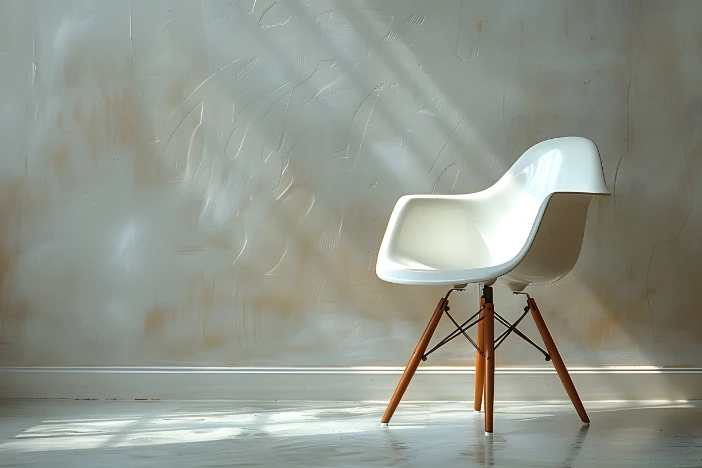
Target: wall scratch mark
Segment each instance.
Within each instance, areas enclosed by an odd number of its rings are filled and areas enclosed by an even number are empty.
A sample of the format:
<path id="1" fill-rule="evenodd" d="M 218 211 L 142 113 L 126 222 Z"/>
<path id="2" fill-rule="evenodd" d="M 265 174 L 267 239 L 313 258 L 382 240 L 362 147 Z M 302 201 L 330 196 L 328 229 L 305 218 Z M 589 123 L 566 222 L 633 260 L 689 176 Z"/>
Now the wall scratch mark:
<path id="1" fill-rule="evenodd" d="M 400 30 L 395 29 L 391 29 L 383 38 L 383 42 L 403 42 L 404 36 L 404 32 Z"/>
<path id="2" fill-rule="evenodd" d="M 410 26 L 421 26 L 424 22 L 425 18 L 424 14 L 415 13 L 411 15 L 405 20 L 404 19 L 404 23 Z"/>
<path id="3" fill-rule="evenodd" d="M 275 187 L 270 190 L 273 191 L 280 187 L 283 175 L 289 166 L 290 162 L 289 154 L 292 152 L 301 138 L 300 135 L 296 140 L 291 147 L 281 159 L 281 170 L 279 178 L 278 183 Z M 287 164 L 284 164 L 285 158 L 287 156 Z"/>
<path id="4" fill-rule="evenodd" d="M 293 91 L 309 79 L 316 72 L 313 72 L 310 76 L 293 87 L 291 91 L 283 95 L 277 99 L 270 105 L 266 111 L 262 120 L 265 121 L 266 117 L 267 117 L 268 113 L 277 102 L 285 96 L 289 96 L 288 101 L 288 106 L 289 104 L 291 95 Z M 258 98 L 264 98 L 274 93 L 285 86 L 292 82 L 297 81 L 297 77 L 293 80 L 289 80 L 271 91 L 266 93 L 261 96 L 256 97 Z M 234 132 L 236 129 L 235 127 L 231 134 L 225 147 L 225 154 L 229 142 L 230 141 Z M 245 137 L 249 127 L 253 119 L 252 118 L 247 125 L 244 137 Z M 240 146 L 234 159 L 238 157 L 239 152 L 241 149 L 241 144 Z M 247 109 L 246 108 L 255 101 L 251 101 L 253 102 L 248 104 L 241 110 Z M 299 65 L 298 67 L 298 75 L 299 73 Z M 287 105 L 286 107 L 286 113 L 287 111 Z M 243 144 L 243 138 L 242 140 L 242 146 Z M 248 90 L 253 89 L 252 87 Z M 234 104 L 236 104 L 236 100 Z"/>
<path id="5" fill-rule="evenodd" d="M 169 120 L 188 100 L 191 97 L 203 86 L 210 80 L 226 69 L 243 59 L 249 57 L 253 57 L 250 53 L 234 60 L 212 73 L 195 88 L 169 115 L 168 118 Z M 163 127 L 161 127 L 154 136 L 155 139 Z M 258 57 L 259 56 L 255 56 L 257 61 Z"/>
<path id="6" fill-rule="evenodd" d="M 136 63 L 135 55 L 135 51 L 133 42 L 132 31 L 133 6 L 133 0 L 130 0 L 129 24 L 129 36 L 132 55 L 134 63 Z"/>
<path id="7" fill-rule="evenodd" d="M 436 183 L 435 183 L 433 188 L 431 194 L 434 194 L 437 187 L 441 179 L 441 178 L 446 171 L 453 166 L 457 165 L 459 163 L 454 162 L 445 168 L 442 172 L 437 179 Z M 460 171 L 458 171 L 453 187 L 455 187 L 456 182 L 458 177 L 458 173 L 460 173 Z"/>
<path id="8" fill-rule="evenodd" d="M 463 17 L 463 0 L 460 0 L 459 21 L 457 34 L 455 55 L 456 54 L 457 58 L 462 61 L 462 60 L 458 53 L 459 43 L 461 34 Z"/>
<path id="9" fill-rule="evenodd" d="M 369 99 L 371 95 L 375 94 L 375 98 L 372 105 L 365 123 L 356 154 L 351 169 L 344 169 L 348 172 L 352 171 L 355 167 L 359 158 L 370 121 L 375 107 L 382 91 L 384 85 L 382 82 L 372 90 L 361 103 L 354 113 L 351 122 L 347 131 L 346 142 L 345 147 L 333 154 L 338 155 L 346 151 L 346 156 L 337 156 L 342 159 L 349 159 L 350 149 L 350 132 L 359 109 Z"/>
<path id="10" fill-rule="evenodd" d="M 447 145 L 451 138 L 466 119 L 468 115 L 466 114 L 459 122 L 454 128 L 442 146 L 439 152 L 433 162 L 430 168 L 429 173 L 432 171 L 436 163 L 444 149 Z M 467 128 L 469 128 L 478 123 L 480 123 L 488 119 L 482 119 L 472 124 Z"/>
<path id="11" fill-rule="evenodd" d="M 237 159 L 240 153 L 242 148 L 249 129 L 254 117 L 252 117 L 248 122 L 244 131 L 244 134 L 241 140 L 238 150 L 233 159 Z M 276 92 L 287 85 L 293 81 L 289 80 L 284 83 L 271 91 L 266 93 L 261 97 L 266 97 Z M 274 101 L 271 105 L 268 110 L 280 99 L 288 93 L 286 93 Z M 262 103 L 258 106 L 260 107 L 264 104 Z M 244 107 L 244 109 L 249 106 L 248 105 Z M 227 148 L 225 146 L 225 154 Z M 252 103 L 257 101 L 253 100 Z M 265 114 L 264 117 L 265 120 Z"/>
<path id="12" fill-rule="evenodd" d="M 256 4 L 256 0 L 252 2 L 249 9 L 246 4 L 250 0 L 220 0 L 215 3 L 215 7 L 207 10 L 209 11 L 214 10 L 212 15 L 210 15 L 213 19 L 208 20 L 203 16 L 204 23 L 198 26 L 198 28 L 207 26 L 209 24 L 223 19 L 232 18 L 236 16 L 248 15 L 253 14 Z"/>
<path id="13" fill-rule="evenodd" d="M 233 81 L 237 81 L 240 78 L 250 70 L 256 65 L 259 59 L 259 55 L 252 56 L 252 60 L 244 65 L 243 69 L 238 72 L 237 73 Z"/>
<path id="14" fill-rule="evenodd" d="M 197 124 L 194 128 L 190 138 L 186 159 L 185 178 L 186 184 L 188 183 L 189 175 L 191 168 L 191 160 L 195 139 L 200 130 L 202 124 L 204 112 L 204 103 L 200 110 L 200 116 L 199 120 Z M 202 152 L 203 152 L 200 156 L 200 160 L 195 174 L 191 183 L 195 183 L 204 159 L 204 143 L 203 145 Z"/>
<path id="15" fill-rule="evenodd" d="M 462 34 L 463 28 L 463 0 L 461 0 L 460 4 L 459 17 L 459 22 L 456 40 L 456 45 L 455 54 L 458 59 L 462 62 L 477 59 L 479 55 L 480 49 L 480 42 L 482 30 L 483 21 L 480 21 L 476 24 L 476 28 L 478 33 L 478 43 L 476 47 L 471 47 L 466 57 L 464 59 L 459 53 L 459 49 L 460 39 Z"/>
<path id="16" fill-rule="evenodd" d="M 617 217 L 617 184 L 619 177 L 619 171 L 623 158 L 629 153 L 629 123 L 630 95 L 632 76 L 633 54 L 633 49 L 640 29 L 646 16 L 647 9 L 643 11 L 640 21 L 634 34 L 632 37 L 629 54 L 629 74 L 627 90 L 626 103 L 625 143 L 625 151 L 619 158 L 615 171 L 615 175 L 613 187 L 614 208 L 615 220 Z"/>
<path id="17" fill-rule="evenodd" d="M 264 123 L 268 115 L 268 114 L 278 102 L 282 99 L 287 96 L 288 98 L 288 103 L 292 93 L 294 90 L 294 88 L 289 91 L 273 101 L 264 114 L 262 121 Z M 268 129 L 264 133 L 264 135 L 267 135 L 273 122 L 273 119 L 270 120 Z M 263 153 L 264 149 L 262 146 L 261 151 L 261 157 L 263 160 Z M 267 162 L 267 158 L 263 161 L 263 162 Z"/>
<path id="18" fill-rule="evenodd" d="M 199 101 L 186 114 L 181 120 L 176 127 L 169 137 L 159 155 L 159 157 L 163 155 L 168 145 L 172 139 L 175 134 L 183 123 L 187 118 L 193 111 L 197 106 L 203 104 L 203 101 Z"/>
<path id="19" fill-rule="evenodd" d="M 279 2 L 275 2 L 263 12 L 259 19 L 259 26 L 261 29 L 284 25 L 293 17 L 286 5 Z"/>
<path id="20" fill-rule="evenodd" d="M 319 95 L 337 82 L 342 78 L 353 70 L 367 58 L 371 55 L 371 50 L 369 47 L 367 54 L 353 65 L 347 70 L 338 76 L 333 80 L 326 84 L 315 93 L 312 97 L 308 99 L 308 106 L 311 101 L 316 99 Z"/>
<path id="21" fill-rule="evenodd" d="M 342 152 L 343 150 L 348 148 L 348 143 L 351 130 L 354 121 L 358 112 L 367 99 L 376 91 L 376 87 L 372 91 L 370 91 L 357 107 L 352 116 L 351 121 L 349 124 L 345 138 L 346 142 L 347 142 L 344 148 L 336 153 Z"/>
<path id="22" fill-rule="evenodd" d="M 254 89 L 267 83 L 269 82 L 266 80 L 264 80 L 248 88 L 241 93 L 235 100 L 232 105 L 232 109 L 231 122 L 233 124 L 235 119 L 236 111 L 236 106 L 240 99 L 246 95 L 250 91 Z"/>
<path id="23" fill-rule="evenodd" d="M 292 186 L 294 182 L 294 178 L 291 178 L 290 182 L 277 198 L 275 199 L 276 201 L 283 197 Z"/>
<path id="24" fill-rule="evenodd" d="M 268 276 L 276 274 L 274 273 L 273 273 L 281 264 L 286 256 L 288 251 L 288 247 L 286 246 L 285 250 L 280 259 L 274 267 L 266 273 L 265 272 L 265 276 Z"/>
<path id="25" fill-rule="evenodd" d="M 467 113 L 459 122 L 454 128 L 442 146 L 440 150 L 432 164 L 429 171 L 431 173 L 432 170 L 442 152 L 453 135 L 461 125 L 466 119 L 467 117 Z"/>
<path id="26" fill-rule="evenodd" d="M 36 37 L 35 30 L 36 29 L 32 28 L 32 57 L 33 55 L 32 62 L 32 88 L 34 91 L 35 87 L 35 82 L 37 66 L 36 45 Z"/>
<path id="27" fill-rule="evenodd" d="M 425 103 L 420 105 L 419 109 L 419 113 L 431 116 L 432 117 L 438 117 L 444 105 L 444 95 L 440 95 Z"/>
<path id="28" fill-rule="evenodd" d="M 281 149 L 283 144 L 285 132 L 285 125 L 291 99 L 294 92 L 297 86 L 293 86 L 293 87 L 289 93 L 285 108 L 283 114 L 278 131 L 277 140 L 273 150 L 266 156 L 264 162 L 267 162 L 268 158 L 275 152 L 279 152 Z M 298 60 L 296 74 L 294 81 L 295 83 L 298 80 L 301 66 L 303 59 L 302 57 L 298 57 Z"/>

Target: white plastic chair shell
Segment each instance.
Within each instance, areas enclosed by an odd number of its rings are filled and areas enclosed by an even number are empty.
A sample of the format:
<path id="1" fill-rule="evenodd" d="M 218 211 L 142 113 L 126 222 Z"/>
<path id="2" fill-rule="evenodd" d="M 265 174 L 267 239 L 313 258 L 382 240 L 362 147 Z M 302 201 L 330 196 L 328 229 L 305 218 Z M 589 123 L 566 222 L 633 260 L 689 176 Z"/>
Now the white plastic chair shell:
<path id="1" fill-rule="evenodd" d="M 598 150 L 592 141 L 578 137 L 564 137 L 544 141 L 529 148 L 496 184 L 481 192 L 458 195 L 413 195 L 400 197 L 392 213 L 379 252 L 375 273 L 382 279 L 392 283 L 419 285 L 452 285 L 498 281 L 514 291 L 522 291 L 529 283 L 546 284 L 565 276 L 575 264 L 580 253 L 589 203 L 594 195 L 609 195 L 605 182 Z"/>

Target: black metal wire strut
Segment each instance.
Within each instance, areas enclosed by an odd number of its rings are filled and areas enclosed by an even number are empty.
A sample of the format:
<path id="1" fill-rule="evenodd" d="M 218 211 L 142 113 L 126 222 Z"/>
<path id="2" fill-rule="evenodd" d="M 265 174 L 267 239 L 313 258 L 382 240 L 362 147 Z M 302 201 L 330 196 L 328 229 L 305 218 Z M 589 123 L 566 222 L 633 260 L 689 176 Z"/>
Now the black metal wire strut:
<path id="1" fill-rule="evenodd" d="M 466 331 L 474 326 L 484 319 L 484 315 L 474 320 L 484 309 L 484 306 L 460 325 L 458 323 L 449 312 L 451 308 L 447 305 L 444 310 L 445 313 L 456 327 L 456 329 L 448 335 L 422 356 L 422 361 L 427 361 L 428 356 L 460 335 L 463 335 L 472 345 L 481 356 L 485 357 L 484 351 L 467 335 Z M 544 356 L 547 362 L 551 360 L 550 354 L 534 342 L 518 329 L 517 326 L 530 311 L 528 304 L 524 309 L 523 314 L 512 324 L 494 311 L 494 316 L 496 320 L 506 327 L 506 330 L 495 339 L 494 344 L 494 349 L 497 349 L 506 339 L 512 333 L 514 333 L 540 351 Z M 492 303 L 492 286 L 483 286 L 483 292 L 482 296 L 487 302 Z M 464 288 L 459 287 L 457 288 L 451 288 L 446 294 L 445 299 L 447 299 L 453 291 L 464 291 Z M 528 294 L 524 293 L 515 293 L 518 294 L 525 294 L 529 298 Z"/>
<path id="2" fill-rule="evenodd" d="M 422 356 L 422 360 L 426 361 L 428 356 L 438 349 L 443 346 L 457 337 L 461 335 L 462 332 L 469 329 L 485 318 L 481 317 L 468 325 L 466 325 L 484 310 L 482 307 L 481 309 L 468 319 L 455 330 L 431 349 Z M 471 340 L 470 340 L 476 348 L 476 350 L 484 356 L 483 351 L 479 349 L 475 343 Z"/>
<path id="3" fill-rule="evenodd" d="M 512 331 L 540 351 L 545 357 L 546 362 L 551 360 L 550 355 L 544 350 L 530 339 L 518 329 L 516 327 L 518 320 L 514 325 L 509 322 L 495 312 L 495 318 L 499 321 L 505 326 L 508 327 L 505 333 L 505 338 L 504 336 L 503 341 L 509 334 Z M 526 313 L 525 312 L 519 320 L 521 320 Z M 496 349 L 498 345 L 496 343 L 495 348 Z M 527 307 L 527 311 L 529 310 Z"/>

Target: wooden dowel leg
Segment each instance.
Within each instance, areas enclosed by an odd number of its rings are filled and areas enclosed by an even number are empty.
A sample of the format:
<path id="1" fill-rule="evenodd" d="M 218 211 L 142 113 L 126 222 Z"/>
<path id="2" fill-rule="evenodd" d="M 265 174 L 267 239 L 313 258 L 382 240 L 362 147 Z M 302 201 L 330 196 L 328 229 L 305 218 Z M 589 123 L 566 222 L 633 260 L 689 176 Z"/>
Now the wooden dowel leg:
<path id="1" fill-rule="evenodd" d="M 413 376 L 437 326 L 448 303 L 449 302 L 443 297 L 439 302 L 423 334 L 414 351 L 395 390 L 381 421 L 383 423 L 388 423 L 392 417 Z"/>
<path id="2" fill-rule="evenodd" d="M 529 307 L 534 320 L 549 353 L 554 366 L 562 383 L 566 390 L 570 399 L 583 422 L 590 423 L 589 418 L 582 403 L 572 380 L 553 340 L 534 299 L 530 298 L 528 302 Z"/>
<path id="3" fill-rule="evenodd" d="M 491 303 L 487 303 L 484 310 L 485 316 L 484 322 L 485 358 L 485 433 L 493 433 L 494 385 L 495 361 L 494 338 L 494 305 Z"/>
<path id="4" fill-rule="evenodd" d="M 483 391 L 485 383 L 485 359 L 480 353 L 476 351 L 475 364 L 475 381 L 474 404 L 474 411 L 481 411 L 481 404 L 483 396 Z M 484 320 L 481 320 L 478 324 L 478 338 L 477 343 L 479 348 L 484 351 L 485 347 Z M 484 298 L 481 298 L 480 303 L 480 309 L 484 308 L 485 304 Z M 484 317 L 484 311 L 480 313 L 479 318 Z"/>

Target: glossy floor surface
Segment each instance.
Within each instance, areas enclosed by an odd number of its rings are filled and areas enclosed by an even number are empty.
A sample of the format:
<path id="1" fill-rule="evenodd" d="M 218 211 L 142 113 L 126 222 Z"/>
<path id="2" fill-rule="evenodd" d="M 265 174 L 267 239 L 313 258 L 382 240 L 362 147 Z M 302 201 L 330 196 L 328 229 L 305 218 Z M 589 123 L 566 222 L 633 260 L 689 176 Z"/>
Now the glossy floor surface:
<path id="1" fill-rule="evenodd" d="M 389 427 L 381 427 L 379 420 L 384 408 L 381 403 L 276 403 L 226 402 L 8 401 L 0 401 L 0 466 L 84 466 L 107 467 L 146 466 L 398 466 L 436 467 L 457 466 L 581 467 L 620 466 L 651 467 L 702 467 L 702 402 L 592 403 L 586 405 L 593 424 L 583 427 L 571 406 L 557 404 L 497 404 L 494 435 L 486 436 L 483 431 L 481 415 L 472 411 L 468 403 L 402 403 Z"/>

